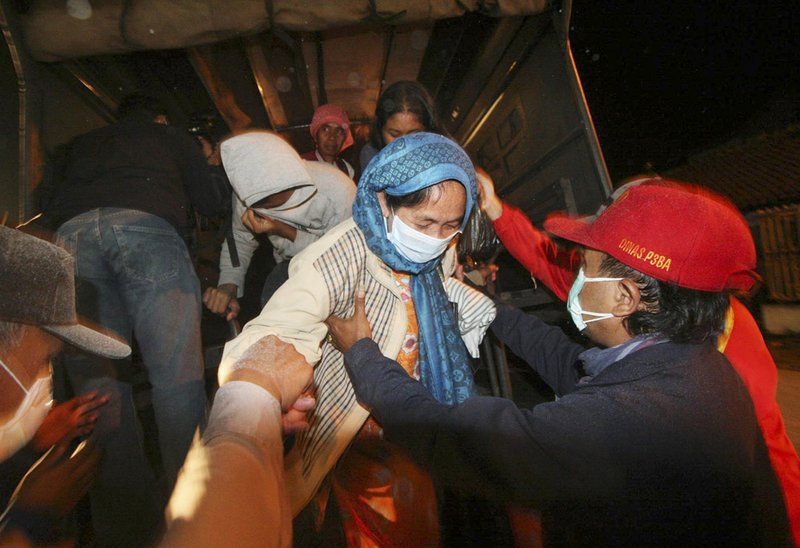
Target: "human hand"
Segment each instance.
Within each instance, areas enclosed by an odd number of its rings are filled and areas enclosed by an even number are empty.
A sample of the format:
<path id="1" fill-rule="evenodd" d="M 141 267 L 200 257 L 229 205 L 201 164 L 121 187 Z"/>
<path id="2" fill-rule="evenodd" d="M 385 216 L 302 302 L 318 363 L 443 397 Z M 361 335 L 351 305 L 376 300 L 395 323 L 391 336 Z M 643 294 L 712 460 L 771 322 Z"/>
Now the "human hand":
<path id="1" fill-rule="evenodd" d="M 483 169 L 476 166 L 475 168 L 477 179 L 479 184 L 478 188 L 479 192 L 479 204 L 482 211 L 484 211 L 492 222 L 502 215 L 502 202 L 495 192 L 493 180 L 489 174 Z"/>
<path id="2" fill-rule="evenodd" d="M 68 443 L 77 437 L 89 435 L 94 429 L 98 416 L 95 410 L 109 402 L 109 394 L 99 395 L 94 391 L 71 399 L 63 403 L 55 405 L 48 414 L 36 432 L 31 442 L 31 448 L 38 452 L 42 452 L 59 443 Z"/>
<path id="3" fill-rule="evenodd" d="M 269 217 L 260 215 L 248 207 L 242 215 L 242 221 L 245 227 L 249 229 L 252 232 L 258 234 L 262 233 L 270 235 L 276 231 L 278 221 Z"/>
<path id="4" fill-rule="evenodd" d="M 206 156 L 206 160 L 208 165 L 215 166 L 219 166 L 222 164 L 221 159 L 221 154 L 219 145 L 215 145 L 212 150 L 211 153 Z"/>
<path id="5" fill-rule="evenodd" d="M 264 216 L 248 208 L 242 216 L 242 221 L 245 226 L 254 233 L 263 233 L 272 236 L 280 237 L 292 241 L 296 240 L 298 228 L 273 218 Z"/>
<path id="6" fill-rule="evenodd" d="M 341 352 L 346 352 L 354 344 L 358 341 L 364 338 L 372 338 L 371 327 L 366 316 L 365 307 L 365 290 L 361 287 L 356 291 L 353 316 L 347 319 L 340 318 L 332 315 L 325 322 L 329 329 L 329 337 L 332 344 Z"/>
<path id="7" fill-rule="evenodd" d="M 312 367 L 293 345 L 285 342 L 274 335 L 268 335 L 260 339 L 248 349 L 240 359 L 232 363 L 228 363 L 224 360 L 219 369 L 218 375 L 220 387 L 227 382 L 244 381 L 258 385 L 270 392 L 280 403 L 283 410 L 288 411 L 310 384 L 313 378 Z"/>
<path id="8" fill-rule="evenodd" d="M 208 309 L 212 312 L 219 315 L 224 316 L 227 322 L 237 317 L 240 310 L 240 305 L 237 300 L 236 295 L 238 288 L 235 284 L 223 284 L 215 288 L 211 287 L 207 288 L 203 295 L 203 302 Z"/>
<path id="9" fill-rule="evenodd" d="M 315 398 L 310 393 L 305 393 L 300 395 L 296 401 L 292 405 L 287 412 L 282 415 L 283 434 L 290 434 L 307 429 L 309 426 L 307 415 L 308 411 L 314 408 L 316 404 Z"/>
<path id="10" fill-rule="evenodd" d="M 56 445 L 30 469 L 17 487 L 12 499 L 19 507 L 60 517 L 67 514 L 86 493 L 93 483 L 102 452 L 97 445 L 88 440 L 81 443 L 72 455 L 68 455 L 68 443 L 61 443 Z"/>
<path id="11" fill-rule="evenodd" d="M 496 264 L 481 262 L 474 266 L 464 277 L 470 281 L 474 285 L 483 287 L 495 282 L 499 268 Z"/>

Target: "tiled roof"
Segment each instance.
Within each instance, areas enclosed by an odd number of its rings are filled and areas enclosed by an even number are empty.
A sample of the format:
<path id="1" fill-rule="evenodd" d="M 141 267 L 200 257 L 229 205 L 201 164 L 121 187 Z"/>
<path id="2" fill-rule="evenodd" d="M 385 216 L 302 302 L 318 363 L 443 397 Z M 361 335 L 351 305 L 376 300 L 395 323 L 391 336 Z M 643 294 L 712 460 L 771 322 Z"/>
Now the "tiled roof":
<path id="1" fill-rule="evenodd" d="M 672 178 L 705 185 L 730 198 L 742 211 L 747 212 L 763 207 L 776 206 L 800 202 L 800 126 L 793 126 L 785 130 L 729 143 L 691 157 L 684 164 L 670 170 L 665 174 Z"/>

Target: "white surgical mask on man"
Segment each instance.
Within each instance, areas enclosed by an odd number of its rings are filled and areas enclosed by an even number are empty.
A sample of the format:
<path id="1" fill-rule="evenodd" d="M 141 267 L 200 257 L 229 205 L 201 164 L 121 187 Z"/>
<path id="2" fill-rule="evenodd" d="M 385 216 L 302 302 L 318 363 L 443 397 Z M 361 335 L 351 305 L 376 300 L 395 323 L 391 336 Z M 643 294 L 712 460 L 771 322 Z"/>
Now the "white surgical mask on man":
<path id="1" fill-rule="evenodd" d="M 581 267 L 569 292 L 567 306 L 573 321 L 580 332 L 586 329 L 588 323 L 596 322 L 613 317 L 613 313 L 603 313 L 587 311 L 583 310 L 580 303 L 579 297 L 585 282 L 610 282 L 623 280 L 625 278 L 593 277 L 586 277 L 584 273 L 583 267 Z M 587 320 L 583 320 L 583 315 L 592 316 L 594 318 Z"/>
<path id="2" fill-rule="evenodd" d="M 442 239 L 431 237 L 405 224 L 395 212 L 393 216 L 392 228 L 390 232 L 384 216 L 384 223 L 387 228 L 387 238 L 395 247 L 399 253 L 412 262 L 422 264 L 434 259 L 443 254 L 450 242 L 459 232 L 455 232 L 449 237 Z"/>
<path id="3" fill-rule="evenodd" d="M 11 419 L 0 425 L 0 462 L 4 461 L 18 451 L 30 441 L 49 412 L 52 405 L 52 379 L 50 375 L 37 379 L 30 389 L 26 389 L 16 376 L 1 359 L 0 364 L 26 395 Z"/>

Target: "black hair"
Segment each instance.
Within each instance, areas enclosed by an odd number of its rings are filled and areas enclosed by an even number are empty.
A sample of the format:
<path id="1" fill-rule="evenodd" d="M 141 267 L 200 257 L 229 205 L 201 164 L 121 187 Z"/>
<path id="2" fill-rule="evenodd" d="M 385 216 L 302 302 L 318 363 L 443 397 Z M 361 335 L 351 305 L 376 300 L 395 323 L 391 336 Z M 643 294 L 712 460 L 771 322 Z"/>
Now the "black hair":
<path id="1" fill-rule="evenodd" d="M 396 196 L 385 194 L 387 204 L 391 209 L 395 210 L 400 207 L 412 208 L 427 202 L 432 199 L 438 199 L 442 193 L 441 183 L 436 183 L 408 194 L 404 195 Z"/>
<path id="2" fill-rule="evenodd" d="M 153 120 L 160 115 L 167 115 L 166 109 L 161 101 L 154 97 L 140 93 L 134 93 L 124 97 L 120 102 L 117 108 L 117 115 L 118 119 L 135 120 L 144 122 Z"/>
<path id="3" fill-rule="evenodd" d="M 626 326 L 632 335 L 651 333 L 657 333 L 675 342 L 684 343 L 698 343 L 718 336 L 722 331 L 729 302 L 728 291 L 710 292 L 684 288 L 671 283 L 658 280 L 627 266 L 610 255 L 606 255 L 601 263 L 600 270 L 604 276 L 632 279 L 639 289 L 642 308 L 626 318 Z"/>
<path id="4" fill-rule="evenodd" d="M 425 131 L 446 135 L 438 118 L 433 100 L 423 85 L 415 81 L 403 80 L 394 83 L 385 89 L 378 99 L 371 137 L 371 143 L 377 150 L 381 150 L 386 144 L 383 139 L 382 132 L 384 126 L 390 117 L 397 113 L 408 112 L 415 115 L 422 125 Z"/>

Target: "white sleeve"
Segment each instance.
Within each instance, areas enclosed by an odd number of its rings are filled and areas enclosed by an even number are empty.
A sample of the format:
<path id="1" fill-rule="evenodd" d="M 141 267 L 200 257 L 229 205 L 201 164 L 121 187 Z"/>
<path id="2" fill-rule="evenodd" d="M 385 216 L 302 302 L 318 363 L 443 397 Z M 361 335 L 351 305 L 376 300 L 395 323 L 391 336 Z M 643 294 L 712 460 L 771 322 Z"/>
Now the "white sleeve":
<path id="1" fill-rule="evenodd" d="M 449 301 L 457 304 L 457 319 L 461 336 L 470 354 L 474 358 L 479 357 L 479 346 L 489 326 L 497 315 L 496 307 L 492 299 L 475 289 L 451 276 L 445 279 L 444 284 Z"/>

